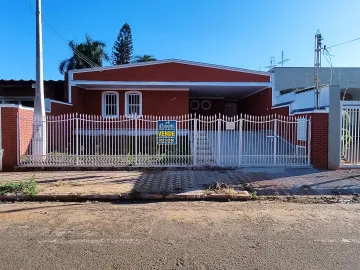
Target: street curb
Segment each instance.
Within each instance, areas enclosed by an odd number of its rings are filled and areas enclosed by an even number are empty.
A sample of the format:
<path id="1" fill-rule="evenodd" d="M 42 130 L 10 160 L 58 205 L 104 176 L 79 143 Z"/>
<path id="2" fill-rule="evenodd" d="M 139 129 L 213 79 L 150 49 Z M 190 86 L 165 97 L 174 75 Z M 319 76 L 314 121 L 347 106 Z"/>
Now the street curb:
<path id="1" fill-rule="evenodd" d="M 34 201 L 33 202 L 55 201 L 70 202 L 99 201 L 106 202 L 131 201 L 137 200 L 152 201 L 199 201 L 203 200 L 220 201 L 246 201 L 251 199 L 250 193 L 244 191 L 239 194 L 235 195 L 217 194 L 172 194 L 165 195 L 159 194 L 147 194 L 125 193 L 118 195 L 106 195 L 108 194 L 97 195 L 66 194 L 46 195 L 25 196 L 23 195 L 0 195 L 0 201 L 6 202 Z"/>

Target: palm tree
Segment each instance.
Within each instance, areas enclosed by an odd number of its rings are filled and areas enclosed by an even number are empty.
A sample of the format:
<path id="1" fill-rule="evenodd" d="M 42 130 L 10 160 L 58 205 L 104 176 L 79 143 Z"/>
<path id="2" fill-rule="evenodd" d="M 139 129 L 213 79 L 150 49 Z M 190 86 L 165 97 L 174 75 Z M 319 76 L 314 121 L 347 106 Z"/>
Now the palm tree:
<path id="1" fill-rule="evenodd" d="M 144 54 L 146 55 L 141 55 L 135 56 L 135 58 L 134 62 L 144 62 L 154 61 L 158 60 L 151 55 L 148 55 Z"/>
<path id="2" fill-rule="evenodd" d="M 61 62 L 59 66 L 59 70 L 61 74 L 63 74 L 70 70 L 75 69 L 81 69 L 95 66 L 93 64 L 93 63 L 97 65 L 102 66 L 103 60 L 109 61 L 109 57 L 105 51 L 106 46 L 104 42 L 96 40 L 92 40 L 92 39 L 89 35 L 85 35 L 86 39 L 86 42 L 76 43 L 73 41 L 69 41 L 69 46 L 73 52 L 73 56 Z"/>

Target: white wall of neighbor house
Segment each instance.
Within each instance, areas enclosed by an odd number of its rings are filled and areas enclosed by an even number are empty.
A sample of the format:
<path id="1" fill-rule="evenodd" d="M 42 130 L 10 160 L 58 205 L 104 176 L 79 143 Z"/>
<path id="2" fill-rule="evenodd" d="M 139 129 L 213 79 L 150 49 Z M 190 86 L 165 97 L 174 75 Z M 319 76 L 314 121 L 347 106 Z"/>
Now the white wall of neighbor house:
<path id="1" fill-rule="evenodd" d="M 314 67 L 274 67 L 272 70 L 276 79 L 274 82 L 273 90 L 274 96 L 274 106 L 288 102 L 293 101 L 294 95 L 295 94 L 291 93 L 280 95 L 281 90 L 296 88 L 305 88 L 314 86 Z M 324 84 L 339 85 L 342 92 L 346 91 L 346 93 L 351 94 L 353 100 L 360 100 L 360 68 L 336 68 L 322 67 L 320 74 L 320 84 Z"/>
<path id="2" fill-rule="evenodd" d="M 310 91 L 301 92 L 294 95 L 294 100 L 292 104 L 291 105 L 292 110 L 294 111 L 306 109 L 311 109 L 315 107 L 315 91 L 313 90 L 308 90 Z M 329 105 L 329 93 L 330 89 L 329 86 L 325 86 L 319 89 L 319 107 L 328 107 Z"/>
<path id="3" fill-rule="evenodd" d="M 314 67 L 275 67 L 273 69 L 276 79 L 274 83 L 274 90 L 278 91 L 291 88 L 302 88 L 311 87 L 315 85 L 314 73 Z M 320 73 L 320 84 L 325 84 L 340 85 L 340 88 L 360 88 L 360 68 L 336 68 L 322 67 Z"/>

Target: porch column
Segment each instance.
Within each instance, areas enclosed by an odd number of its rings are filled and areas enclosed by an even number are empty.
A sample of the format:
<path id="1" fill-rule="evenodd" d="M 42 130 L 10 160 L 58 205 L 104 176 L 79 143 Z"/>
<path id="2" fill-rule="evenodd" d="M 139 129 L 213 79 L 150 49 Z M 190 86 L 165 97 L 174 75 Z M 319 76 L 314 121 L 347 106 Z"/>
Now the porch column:
<path id="1" fill-rule="evenodd" d="M 341 119 L 340 98 L 339 100 L 340 94 L 340 85 L 329 85 L 329 119 L 328 142 L 328 169 L 334 170 L 340 168 L 341 157 L 340 159 L 341 153 Z"/>

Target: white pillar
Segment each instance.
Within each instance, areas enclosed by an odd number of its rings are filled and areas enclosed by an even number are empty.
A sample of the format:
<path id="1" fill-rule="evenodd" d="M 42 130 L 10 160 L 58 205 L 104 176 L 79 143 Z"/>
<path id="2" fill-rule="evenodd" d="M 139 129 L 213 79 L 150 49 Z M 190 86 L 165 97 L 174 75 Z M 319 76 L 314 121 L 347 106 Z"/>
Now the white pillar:
<path id="1" fill-rule="evenodd" d="M 36 3 L 36 88 L 34 104 L 34 114 L 33 131 L 33 135 L 32 154 L 37 156 L 42 157 L 46 155 L 46 133 L 45 110 L 44 92 L 43 73 L 43 61 L 42 38 L 42 25 L 41 4 L 41 0 L 37 0 Z"/>

